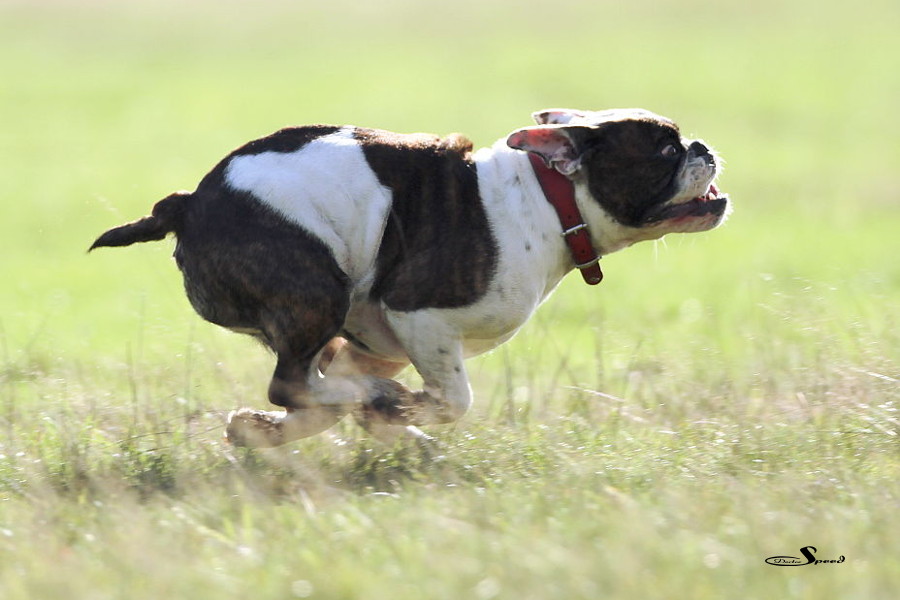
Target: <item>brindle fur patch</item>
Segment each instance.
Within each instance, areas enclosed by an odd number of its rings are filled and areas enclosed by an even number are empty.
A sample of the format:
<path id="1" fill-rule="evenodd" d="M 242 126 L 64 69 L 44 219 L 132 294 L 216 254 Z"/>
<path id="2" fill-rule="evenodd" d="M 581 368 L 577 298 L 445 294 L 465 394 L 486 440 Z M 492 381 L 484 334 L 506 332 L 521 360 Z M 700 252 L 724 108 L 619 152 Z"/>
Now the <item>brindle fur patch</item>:
<path id="1" fill-rule="evenodd" d="M 496 269 L 497 248 L 479 195 L 476 168 L 471 156 L 472 143 L 458 133 L 443 139 L 425 134 L 402 134 L 370 129 L 357 129 L 356 134 L 368 162 L 382 184 L 392 190 L 392 204 L 382 243 L 378 253 L 376 281 L 371 291 L 371 299 L 382 300 L 392 310 L 411 311 L 424 308 L 451 308 L 471 304 L 484 295 Z"/>

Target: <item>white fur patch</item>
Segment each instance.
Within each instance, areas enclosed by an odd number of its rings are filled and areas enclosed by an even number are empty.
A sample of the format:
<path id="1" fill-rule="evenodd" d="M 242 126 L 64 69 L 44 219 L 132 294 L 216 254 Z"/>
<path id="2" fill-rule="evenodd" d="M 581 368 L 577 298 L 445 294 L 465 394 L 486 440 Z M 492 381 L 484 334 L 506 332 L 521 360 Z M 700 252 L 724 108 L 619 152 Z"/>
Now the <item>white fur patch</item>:
<path id="1" fill-rule="evenodd" d="M 270 151 L 251 155 L 238 155 L 230 161 L 225 174 L 227 184 L 237 190 L 248 192 L 320 240 L 330 248 L 343 271 L 355 282 L 371 274 L 391 203 L 391 191 L 380 184 L 375 174 L 369 166 L 358 142 L 353 138 L 353 128 L 344 128 L 334 133 L 314 140 L 297 151 L 288 153 Z"/>

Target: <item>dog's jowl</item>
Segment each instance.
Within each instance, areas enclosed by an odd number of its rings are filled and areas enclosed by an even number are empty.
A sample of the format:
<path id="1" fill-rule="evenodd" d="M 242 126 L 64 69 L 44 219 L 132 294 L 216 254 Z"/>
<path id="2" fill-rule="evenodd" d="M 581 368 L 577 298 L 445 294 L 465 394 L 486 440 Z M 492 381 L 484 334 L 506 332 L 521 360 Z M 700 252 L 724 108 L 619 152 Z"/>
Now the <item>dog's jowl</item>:
<path id="1" fill-rule="evenodd" d="M 106 231 L 91 247 L 122 246 L 176 235 L 175 255 L 191 303 L 203 319 L 257 337 L 277 354 L 268 400 L 285 410 L 240 409 L 231 414 L 225 435 L 235 444 L 273 446 L 323 431 L 349 413 L 377 437 L 422 436 L 416 426 L 452 422 L 466 413 L 472 399 L 463 359 L 498 346 L 513 335 L 570 270 L 579 269 L 589 284 L 600 282 L 599 257 L 643 240 L 657 239 L 668 233 L 704 231 L 720 225 L 729 211 L 729 200 L 714 187 L 719 161 L 705 143 L 682 138 L 674 122 L 644 110 L 585 111 L 554 109 L 534 113 L 537 125 L 519 129 L 490 147 L 474 152 L 464 136 L 407 135 L 354 127 L 312 126 L 288 128 L 237 148 L 206 175 L 194 192 L 177 192 L 157 203 L 149 217 Z M 412 391 L 391 378 L 411 363 L 424 379 L 423 390 Z"/>

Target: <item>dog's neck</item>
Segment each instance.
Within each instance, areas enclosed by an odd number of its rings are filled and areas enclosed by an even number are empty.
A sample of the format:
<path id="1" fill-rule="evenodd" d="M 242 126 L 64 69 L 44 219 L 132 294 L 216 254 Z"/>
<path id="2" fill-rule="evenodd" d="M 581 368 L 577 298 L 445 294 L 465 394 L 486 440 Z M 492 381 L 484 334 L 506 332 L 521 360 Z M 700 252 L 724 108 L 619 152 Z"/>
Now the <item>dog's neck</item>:
<path id="1" fill-rule="evenodd" d="M 561 233 L 570 251 L 575 268 L 579 269 L 586 283 L 592 285 L 599 284 L 603 277 L 599 264 L 600 257 L 594 247 L 590 234 L 590 228 L 583 218 L 576 202 L 574 185 L 569 178 L 552 168 L 547 166 L 539 156 L 530 152 L 528 156 L 535 175 L 547 200 L 555 210 L 561 226 Z"/>
<path id="2" fill-rule="evenodd" d="M 519 227 L 499 227 L 495 233 L 517 236 L 506 241 L 508 248 L 520 248 L 528 245 L 528 239 L 535 240 L 545 248 L 545 252 L 519 256 L 518 261 L 527 262 L 532 273 L 541 272 L 546 286 L 544 293 L 549 294 L 566 274 L 575 268 L 575 261 L 562 235 L 563 230 L 558 215 L 547 199 L 536 174 L 528 153 L 509 148 L 503 140 L 498 140 L 493 146 L 479 150 L 474 157 L 478 166 L 481 195 L 490 215 L 499 223 L 509 224 L 518 223 Z M 588 228 L 591 243 L 598 256 L 605 256 L 640 241 L 660 237 L 655 232 L 628 227 L 616 222 L 590 193 L 587 181 L 583 174 L 577 172 L 572 178 L 576 206 Z M 504 268 L 516 268 L 518 265 L 508 265 Z"/>
<path id="3" fill-rule="evenodd" d="M 533 295 L 538 302 L 543 301 L 575 266 L 571 253 L 562 235 L 562 229 L 557 213 L 545 197 L 526 152 L 509 148 L 503 140 L 498 140 L 493 146 L 480 149 L 473 157 L 477 166 L 480 194 L 492 226 L 492 230 L 501 251 L 498 271 L 508 280 L 505 286 L 529 297 Z M 575 185 L 576 201 L 582 214 L 589 224 L 591 217 L 584 212 L 578 189 L 583 186 Z M 592 240 L 597 249 L 596 233 L 592 231 Z"/>

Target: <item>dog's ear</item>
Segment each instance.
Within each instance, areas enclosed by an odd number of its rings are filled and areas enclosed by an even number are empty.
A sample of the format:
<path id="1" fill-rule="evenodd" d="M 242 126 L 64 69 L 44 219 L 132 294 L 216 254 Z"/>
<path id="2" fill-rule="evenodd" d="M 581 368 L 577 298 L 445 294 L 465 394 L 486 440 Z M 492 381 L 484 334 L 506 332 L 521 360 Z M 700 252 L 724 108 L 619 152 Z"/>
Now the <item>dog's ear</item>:
<path id="1" fill-rule="evenodd" d="M 582 139 L 587 130 L 591 130 L 596 128 L 582 126 L 541 125 L 522 128 L 510 134 L 507 139 L 507 145 L 512 148 L 526 151 L 540 156 L 547 166 L 556 170 L 565 175 L 570 175 L 579 169 L 581 162 L 581 145 L 578 140 Z"/>
<path id="2" fill-rule="evenodd" d="M 538 125 L 557 124 L 566 125 L 574 118 L 583 118 L 587 116 L 585 112 L 573 109 L 564 109 L 557 108 L 553 109 L 546 109 L 532 113 L 532 117 Z"/>

